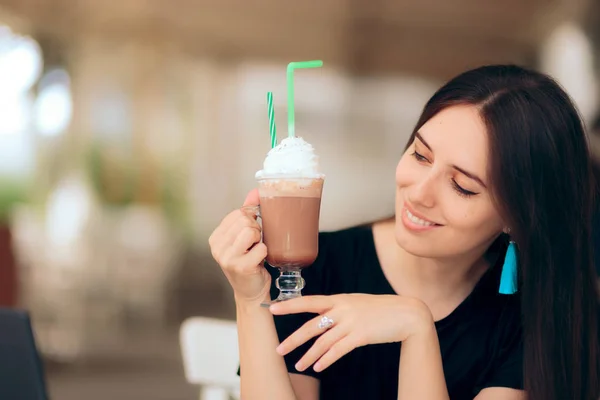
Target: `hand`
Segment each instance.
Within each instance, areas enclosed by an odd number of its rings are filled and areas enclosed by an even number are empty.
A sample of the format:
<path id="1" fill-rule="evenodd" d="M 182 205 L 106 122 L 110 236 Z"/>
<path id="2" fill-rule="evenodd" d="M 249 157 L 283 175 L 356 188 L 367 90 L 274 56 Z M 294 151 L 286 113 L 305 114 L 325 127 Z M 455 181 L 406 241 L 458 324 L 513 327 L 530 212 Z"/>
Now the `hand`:
<path id="1" fill-rule="evenodd" d="M 259 205 L 258 191 L 255 189 L 249 193 L 241 209 L 236 210 L 227 215 L 209 238 L 209 243 L 213 257 L 221 267 L 234 291 L 237 302 L 260 303 L 269 293 L 271 278 L 268 272 L 262 264 L 267 254 L 266 246 L 261 241 L 261 228 L 256 220 L 256 216 L 252 213 L 245 211 L 243 207 Z"/>
<path id="2" fill-rule="evenodd" d="M 420 300 L 394 295 L 341 294 L 330 296 L 306 296 L 274 304 L 269 308 L 274 315 L 294 314 L 307 312 L 320 314 L 302 326 L 279 345 L 277 352 L 282 355 L 287 354 L 313 337 L 321 335 L 309 350 L 296 365 L 297 371 L 303 371 L 315 362 L 314 370 L 320 372 L 354 349 L 363 345 L 406 341 L 410 336 L 435 329 L 432 315 L 428 307 Z M 319 328 L 319 323 L 324 315 L 335 321 L 330 329 Z"/>

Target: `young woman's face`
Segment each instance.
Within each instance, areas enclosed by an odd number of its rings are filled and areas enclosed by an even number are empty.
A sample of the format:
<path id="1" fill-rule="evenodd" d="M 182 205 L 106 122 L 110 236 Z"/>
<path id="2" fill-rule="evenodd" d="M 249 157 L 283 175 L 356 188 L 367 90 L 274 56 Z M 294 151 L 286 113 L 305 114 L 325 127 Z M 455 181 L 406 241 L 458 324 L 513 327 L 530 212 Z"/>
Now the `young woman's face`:
<path id="1" fill-rule="evenodd" d="M 485 126 L 476 108 L 471 106 L 454 106 L 441 111 L 421 127 L 412 143 L 399 162 L 396 172 L 396 240 L 403 249 L 417 256 L 435 258 L 449 258 L 476 252 L 484 252 L 504 228 L 502 220 L 491 200 L 487 176 L 488 162 L 488 140 Z"/>

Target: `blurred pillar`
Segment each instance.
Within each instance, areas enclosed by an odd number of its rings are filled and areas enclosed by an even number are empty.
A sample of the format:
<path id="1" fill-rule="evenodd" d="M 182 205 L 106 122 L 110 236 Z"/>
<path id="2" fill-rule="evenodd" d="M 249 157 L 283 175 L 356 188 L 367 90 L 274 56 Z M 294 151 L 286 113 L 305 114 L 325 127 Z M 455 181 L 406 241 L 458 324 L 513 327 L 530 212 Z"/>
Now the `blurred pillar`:
<path id="1" fill-rule="evenodd" d="M 587 11 L 583 20 L 583 24 L 585 31 L 590 39 L 593 51 L 594 65 L 594 69 L 597 77 L 600 77 L 600 1 L 590 1 Z M 600 89 L 600 82 L 597 82 L 597 89 Z M 597 111 L 600 115 L 600 110 Z"/>
<path id="2" fill-rule="evenodd" d="M 596 89 L 600 94 L 600 12 L 600 1 L 590 1 L 587 10 L 583 19 L 583 25 L 586 33 L 590 40 L 593 53 L 594 66 L 594 70 L 597 78 L 596 83 Z M 591 132 L 590 141 L 591 149 L 596 158 L 596 163 L 600 163 L 600 132 Z M 600 117 L 600 106 L 595 111 L 594 119 Z"/>
<path id="3" fill-rule="evenodd" d="M 381 31 L 383 23 L 381 11 L 384 5 L 381 0 L 372 0 L 367 3 L 361 0 L 349 0 L 348 5 L 350 16 L 346 34 L 347 40 L 348 63 L 347 63 L 349 71 L 354 75 L 358 75 L 369 76 L 373 71 L 373 61 L 375 57 L 382 49 L 378 42 L 378 38 L 381 39 Z"/>
<path id="4" fill-rule="evenodd" d="M 598 103 L 597 82 L 594 68 L 592 44 L 582 28 L 576 21 L 565 21 L 553 30 L 543 43 L 541 51 L 541 67 L 543 71 L 553 76 L 567 91 L 578 107 L 585 121 L 590 121 L 596 113 Z"/>
<path id="5" fill-rule="evenodd" d="M 554 77 L 563 85 L 578 107 L 584 120 L 588 122 L 595 116 L 598 105 L 598 75 L 594 64 L 594 47 L 593 38 L 586 27 L 592 8 L 597 7 L 594 0 L 561 0 L 556 3 L 546 21 L 540 49 L 540 68 Z"/>
<path id="6" fill-rule="evenodd" d="M 600 10 L 596 0 L 559 0 L 550 6 L 545 16 L 541 20 L 539 69 L 553 76 L 567 91 L 579 109 L 585 122 L 589 122 L 597 112 L 599 95 L 597 59 L 598 47 L 598 23 L 600 18 L 597 14 Z"/>

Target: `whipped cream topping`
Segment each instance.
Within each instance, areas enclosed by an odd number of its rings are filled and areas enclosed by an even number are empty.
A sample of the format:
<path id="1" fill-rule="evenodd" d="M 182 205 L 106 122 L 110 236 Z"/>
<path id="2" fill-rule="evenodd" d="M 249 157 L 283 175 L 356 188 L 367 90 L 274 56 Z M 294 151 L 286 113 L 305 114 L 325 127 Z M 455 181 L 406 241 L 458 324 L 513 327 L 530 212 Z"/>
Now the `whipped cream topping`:
<path id="1" fill-rule="evenodd" d="M 319 168 L 318 157 L 315 152 L 313 146 L 300 137 L 287 137 L 281 141 L 278 145 L 269 151 L 264 161 L 263 169 L 256 173 L 256 179 L 267 178 L 288 177 L 317 178 L 324 177 L 319 172 Z"/>

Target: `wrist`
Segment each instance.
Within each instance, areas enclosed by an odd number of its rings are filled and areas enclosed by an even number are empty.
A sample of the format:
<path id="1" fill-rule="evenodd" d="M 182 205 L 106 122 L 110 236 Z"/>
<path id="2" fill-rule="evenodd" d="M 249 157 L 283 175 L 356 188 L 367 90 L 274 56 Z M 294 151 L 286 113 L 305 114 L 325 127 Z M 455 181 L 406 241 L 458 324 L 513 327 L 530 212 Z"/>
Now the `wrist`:
<path id="1" fill-rule="evenodd" d="M 426 323 L 424 320 L 407 338 L 405 341 L 415 342 L 420 341 L 428 341 L 433 338 L 437 338 L 437 332 L 435 324 L 432 320 L 431 323 Z"/>
<path id="2" fill-rule="evenodd" d="M 270 302 L 270 292 L 268 289 L 266 292 L 259 295 L 253 298 L 247 298 L 234 294 L 234 297 L 237 311 L 245 312 L 259 310 L 268 310 L 265 308 L 261 307 L 261 303 L 266 303 Z"/>
<path id="3" fill-rule="evenodd" d="M 429 336 L 433 333 L 437 335 L 434 319 L 428 306 L 423 302 L 417 299 L 409 299 L 409 306 L 411 310 L 410 327 L 408 330 L 408 334 L 405 340 L 416 337 L 422 337 Z"/>

